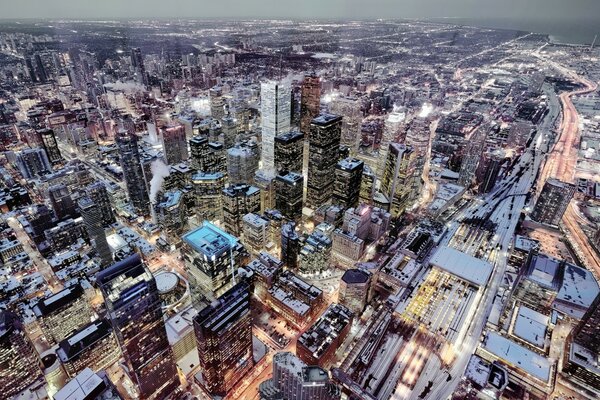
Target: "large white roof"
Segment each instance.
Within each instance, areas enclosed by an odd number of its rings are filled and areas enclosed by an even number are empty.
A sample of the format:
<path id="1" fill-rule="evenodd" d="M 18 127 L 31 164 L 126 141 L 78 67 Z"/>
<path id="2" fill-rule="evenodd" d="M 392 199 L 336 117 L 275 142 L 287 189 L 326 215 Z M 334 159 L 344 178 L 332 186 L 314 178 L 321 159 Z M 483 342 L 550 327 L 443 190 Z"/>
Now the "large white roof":
<path id="1" fill-rule="evenodd" d="M 430 261 L 431 264 L 477 286 L 482 286 L 486 284 L 492 271 L 492 265 L 485 261 L 474 257 L 452 248 L 448 247 L 440 247 L 433 256 Z"/>

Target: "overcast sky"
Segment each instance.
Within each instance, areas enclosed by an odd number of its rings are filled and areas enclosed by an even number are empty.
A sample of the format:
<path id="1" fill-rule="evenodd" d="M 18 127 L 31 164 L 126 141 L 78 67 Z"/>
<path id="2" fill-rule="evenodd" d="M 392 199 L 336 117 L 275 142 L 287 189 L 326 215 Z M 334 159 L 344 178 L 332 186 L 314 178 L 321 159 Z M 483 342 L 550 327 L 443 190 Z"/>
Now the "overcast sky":
<path id="1" fill-rule="evenodd" d="M 589 21 L 595 19 L 600 21 L 600 0 L 0 0 L 0 18 L 143 18 L 166 17 L 215 18 L 223 17 L 234 18 L 364 18 L 435 18 L 444 17 L 524 19 L 541 21 L 572 20 L 585 19 Z"/>

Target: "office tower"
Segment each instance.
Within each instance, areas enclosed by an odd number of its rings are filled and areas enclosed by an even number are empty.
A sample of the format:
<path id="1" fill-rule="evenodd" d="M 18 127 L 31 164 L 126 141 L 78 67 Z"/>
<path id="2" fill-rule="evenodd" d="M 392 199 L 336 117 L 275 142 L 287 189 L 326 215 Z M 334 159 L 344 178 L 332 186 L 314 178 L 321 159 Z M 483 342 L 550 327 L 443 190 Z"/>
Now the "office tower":
<path id="1" fill-rule="evenodd" d="M 53 400 L 121 400 L 123 399 L 114 385 L 110 380 L 105 371 L 94 372 L 91 368 L 85 368 L 62 388 L 58 392 L 53 395 Z"/>
<path id="2" fill-rule="evenodd" d="M 159 199 L 159 203 L 156 205 L 155 210 L 157 222 L 161 229 L 161 233 L 170 243 L 175 244 L 179 242 L 179 237 L 187 229 L 187 206 L 186 206 L 183 192 L 179 190 L 169 190 L 163 194 Z"/>
<path id="3" fill-rule="evenodd" d="M 390 143 L 397 143 L 398 141 L 404 126 L 404 122 L 406 118 L 406 113 L 401 110 L 397 110 L 394 106 L 394 111 L 390 113 L 386 119 L 379 147 L 378 168 L 379 176 L 381 176 L 385 167 L 385 161 L 386 161 Z"/>
<path id="4" fill-rule="evenodd" d="M 162 142 L 164 157 L 167 164 L 172 165 L 178 164 L 188 159 L 188 152 L 184 125 L 177 123 L 172 123 L 160 129 L 161 130 Z"/>
<path id="5" fill-rule="evenodd" d="M 361 139 L 361 125 L 363 117 L 361 109 L 361 103 L 359 99 L 347 97 L 338 97 L 329 104 L 329 112 L 343 117 L 340 143 L 350 148 L 351 155 L 355 155 L 358 149 Z"/>
<path id="6" fill-rule="evenodd" d="M 577 188 L 572 184 L 560 181 L 554 178 L 548 178 L 545 183 L 533 210 L 531 214 L 531 219 L 542 224 L 553 226 L 558 226 Z"/>
<path id="7" fill-rule="evenodd" d="M 470 141 L 468 143 L 465 153 L 462 158 L 461 168 L 459 174 L 458 184 L 468 188 L 473 183 L 480 160 L 482 157 L 482 153 L 484 148 L 486 136 L 486 132 L 483 128 L 479 128 L 472 136 Z"/>
<path id="8" fill-rule="evenodd" d="M 67 186 L 63 184 L 60 184 L 49 187 L 48 191 L 48 196 L 53 209 L 57 218 L 61 220 L 69 217 L 74 218 L 78 216 L 77 207 L 71 196 L 70 192 Z"/>
<path id="9" fill-rule="evenodd" d="M 261 383 L 259 387 L 259 393 L 262 400 L 280 400 L 284 399 L 307 400 L 335 400 L 341 398 L 341 393 L 339 388 L 330 379 L 327 371 L 317 366 L 308 366 L 291 352 L 278 352 L 273 357 L 273 373 L 271 378 Z"/>
<path id="10" fill-rule="evenodd" d="M 338 295 L 338 303 L 346 307 L 356 315 L 360 315 L 364 309 L 369 299 L 369 294 L 372 275 L 367 272 L 359 269 L 350 269 L 345 271 L 341 279 Z"/>
<path id="11" fill-rule="evenodd" d="M 25 59 L 26 66 L 30 80 L 33 82 L 37 82 L 38 80 L 32 63 L 31 58 L 26 56 Z"/>
<path id="12" fill-rule="evenodd" d="M 31 149 L 26 149 L 16 153 L 15 163 L 24 179 L 28 179 L 43 175 L 52 171 L 52 167 L 44 149 L 40 148 L 33 148 Z"/>
<path id="13" fill-rule="evenodd" d="M 167 338 L 161 307 L 161 302 L 154 277 L 139 255 L 134 254 L 97 274 L 97 282 L 103 294 L 108 314 L 126 363 L 129 376 L 136 386 L 141 399 L 164 399 L 180 386 L 172 351 Z"/>
<path id="14" fill-rule="evenodd" d="M 108 266 L 113 262 L 112 253 L 107 241 L 102 219 L 102 215 L 99 207 L 88 197 L 83 197 L 78 202 L 78 206 L 86 228 L 89 238 L 101 261 L 102 266 Z"/>
<path id="15" fill-rule="evenodd" d="M 17 314 L 9 311 L 0 311 L 0 367 L 0 386 L 3 398 L 10 399 L 34 384 L 43 382 L 44 377 L 41 368 L 41 362 L 32 342 L 30 341 L 22 323 Z"/>
<path id="16" fill-rule="evenodd" d="M 311 121 L 319 115 L 320 111 L 321 81 L 319 77 L 314 74 L 304 76 L 301 88 L 300 122 L 300 131 L 306 135 L 309 135 Z"/>
<path id="17" fill-rule="evenodd" d="M 90 368 L 95 371 L 106 369 L 110 367 L 117 362 L 120 356 L 121 352 L 111 325 L 109 321 L 105 319 L 100 319 L 90 323 L 63 340 L 59 343 L 56 353 L 69 377 L 73 378 L 86 368 Z"/>
<path id="18" fill-rule="evenodd" d="M 144 63 L 143 56 L 140 48 L 131 48 L 131 62 L 134 72 L 137 81 L 144 85 L 148 85 L 148 79 L 145 68 Z"/>
<path id="19" fill-rule="evenodd" d="M 503 149 L 496 149 L 487 152 L 482 155 L 476 173 L 479 193 L 487 193 L 491 191 L 495 185 L 503 163 L 506 159 L 506 155 Z"/>
<path id="20" fill-rule="evenodd" d="M 375 188 L 376 177 L 375 173 L 367 164 L 363 164 L 363 169 L 360 188 L 359 197 L 359 202 L 366 204 L 372 204 Z"/>
<path id="21" fill-rule="evenodd" d="M 261 214 L 275 207 L 275 193 L 274 186 L 275 176 L 265 170 L 259 169 L 256 173 L 254 179 L 254 184 L 260 191 L 260 208 Z"/>
<path id="22" fill-rule="evenodd" d="M 206 220 L 211 221 L 222 220 L 222 214 L 223 210 L 222 201 L 222 191 L 225 186 L 225 175 L 222 173 L 208 173 L 196 172 L 192 177 L 192 187 L 194 194 L 194 210 L 197 216 L 200 221 Z"/>
<path id="23" fill-rule="evenodd" d="M 298 173 L 293 172 L 289 172 L 284 175 L 277 175 L 275 182 L 275 208 L 281 212 L 288 220 L 299 222 L 302 216 L 302 212 L 303 204 L 302 200 L 303 194 L 303 176 Z"/>
<path id="24" fill-rule="evenodd" d="M 366 241 L 374 242 L 380 239 L 388 229 L 391 217 L 390 213 L 380 208 L 365 204 L 362 204 L 357 207 L 348 209 L 344 214 L 342 226 L 343 230 Z"/>
<path id="25" fill-rule="evenodd" d="M 296 347 L 296 354 L 301 360 L 310 365 L 317 365 L 321 367 L 330 363 L 333 359 L 335 353 L 344 341 L 350 331 L 354 317 L 351 311 L 344 306 L 333 302 L 317 321 L 299 337 Z"/>
<path id="26" fill-rule="evenodd" d="M 146 216 L 149 212 L 149 199 L 144 178 L 137 142 L 137 135 L 129 133 L 123 129 L 118 131 L 115 139 L 119 150 L 121 165 L 129 200 L 138 214 Z"/>
<path id="27" fill-rule="evenodd" d="M 327 235 L 320 231 L 315 230 L 306 240 L 300 250 L 299 257 L 299 264 L 300 270 L 304 273 L 314 273 L 323 271 L 330 268 L 329 262 L 331 253 L 332 241 Z"/>
<path id="28" fill-rule="evenodd" d="M 336 204 L 346 209 L 357 206 L 359 201 L 364 163 L 363 161 L 353 158 L 348 158 L 338 162 L 335 169 L 335 178 L 332 203 Z"/>
<path id="29" fill-rule="evenodd" d="M 225 116 L 225 99 L 224 99 L 221 86 L 215 86 L 209 89 L 209 96 L 211 115 L 214 118 L 220 120 Z"/>
<path id="30" fill-rule="evenodd" d="M 36 131 L 39 141 L 42 145 L 44 149 L 51 164 L 55 164 L 59 163 L 63 161 L 63 157 L 61 155 L 55 135 L 54 131 L 50 129 L 42 129 Z"/>
<path id="31" fill-rule="evenodd" d="M 46 69 L 42 61 L 40 54 L 35 54 L 34 58 L 36 63 L 37 74 L 40 82 L 45 83 L 48 79 L 47 72 L 46 74 Z"/>
<path id="32" fill-rule="evenodd" d="M 225 150 L 223 144 L 214 142 L 209 142 L 206 137 L 196 136 L 189 140 L 191 155 L 190 166 L 197 171 L 200 171 L 206 173 L 221 173 L 226 174 L 227 170 Z"/>
<path id="33" fill-rule="evenodd" d="M 566 350 L 564 355 L 563 372 L 575 386 L 581 388 L 591 395 L 600 395 L 600 371 L 597 367 L 600 356 L 600 337 L 598 334 L 598 328 L 600 325 L 600 295 L 597 295 L 578 325 L 570 332 L 566 340 Z"/>
<path id="34" fill-rule="evenodd" d="M 225 149 L 229 149 L 235 145 L 238 134 L 238 131 L 236 121 L 229 113 L 221 119 L 221 123 L 223 138 L 223 142 Z"/>
<path id="35" fill-rule="evenodd" d="M 390 211 L 393 217 L 401 215 L 411 204 L 411 198 L 413 195 L 410 182 L 414 175 L 414 164 L 413 166 L 414 155 L 411 147 L 396 143 L 391 143 L 390 145 L 381 183 L 381 191 L 387 198 L 391 204 Z"/>
<path id="36" fill-rule="evenodd" d="M 85 190 L 87 195 L 93 202 L 97 206 L 100 213 L 102 222 L 102 226 L 106 228 L 116 222 L 112 207 L 106 186 L 104 182 L 98 181 L 87 186 Z"/>
<path id="37" fill-rule="evenodd" d="M 255 142 L 245 142 L 247 143 L 238 144 L 227 150 L 227 170 L 229 182 L 233 184 L 252 184 L 254 181 L 254 177 L 259 165 L 259 154 L 258 147 Z"/>
<path id="38" fill-rule="evenodd" d="M 281 251 L 280 258 L 289 269 L 296 269 L 298 266 L 298 261 L 300 250 L 300 238 L 298 234 L 295 230 L 295 222 L 288 222 L 283 224 L 281 230 Z"/>
<path id="39" fill-rule="evenodd" d="M 39 322 L 42 331 L 48 342 L 56 344 L 90 322 L 93 316 L 93 312 L 84 294 L 84 290 L 80 284 L 75 284 L 59 292 L 37 302 L 37 304 L 33 307 L 33 311 Z"/>
<path id="40" fill-rule="evenodd" d="M 335 167 L 337 163 L 341 129 L 342 117 L 329 114 L 323 114 L 312 120 L 309 147 L 308 179 L 306 205 L 311 208 L 315 209 L 325 204 L 330 202 L 333 192 L 335 177 Z"/>
<path id="41" fill-rule="evenodd" d="M 359 262 L 364 253 L 366 244 L 364 240 L 351 233 L 338 228 L 333 233 L 331 237 L 332 241 L 331 258 L 333 263 L 344 269 L 353 267 L 358 262 Z"/>
<path id="42" fill-rule="evenodd" d="M 27 209 L 25 216 L 29 225 L 29 229 L 27 229 L 27 233 L 36 244 L 39 244 L 45 240 L 45 231 L 53 227 L 53 211 L 44 204 L 38 204 Z"/>
<path id="43" fill-rule="evenodd" d="M 252 333 L 252 320 L 250 312 L 250 291 L 247 282 L 240 282 L 219 297 L 215 302 L 201 310 L 194 319 L 194 328 L 196 335 L 201 377 L 200 383 L 208 393 L 214 396 L 225 396 L 250 370 L 254 364 L 253 358 Z"/>
<path id="44" fill-rule="evenodd" d="M 242 240 L 244 245 L 252 255 L 256 256 L 261 252 L 266 249 L 270 241 L 270 237 L 269 220 L 255 213 L 249 213 L 243 216 L 243 238 Z"/>
<path id="45" fill-rule="evenodd" d="M 261 207 L 260 191 L 257 187 L 243 184 L 239 185 L 232 185 L 222 190 L 223 212 L 223 220 L 225 229 L 230 233 L 239 237 L 242 232 L 242 217 L 248 213 L 260 213 Z"/>
<path id="46" fill-rule="evenodd" d="M 275 137 L 275 146 L 274 151 L 276 172 L 286 171 L 300 173 L 302 172 L 304 152 L 304 134 L 298 131 L 293 131 Z"/>
<path id="47" fill-rule="evenodd" d="M 275 137 L 289 132 L 291 124 L 291 88 L 289 84 L 276 81 L 268 81 L 261 83 L 261 120 L 262 152 L 261 156 L 262 164 L 262 169 L 268 172 L 274 171 L 275 167 L 274 162 L 274 143 Z"/>
<path id="48" fill-rule="evenodd" d="M 192 299 L 196 306 L 206 299 L 212 300 L 221 295 L 228 290 L 237 282 L 237 269 L 242 265 L 245 256 L 243 247 L 237 238 L 231 235 L 209 222 L 205 220 L 201 226 L 183 235 L 182 240 L 182 254 L 189 280 Z"/>

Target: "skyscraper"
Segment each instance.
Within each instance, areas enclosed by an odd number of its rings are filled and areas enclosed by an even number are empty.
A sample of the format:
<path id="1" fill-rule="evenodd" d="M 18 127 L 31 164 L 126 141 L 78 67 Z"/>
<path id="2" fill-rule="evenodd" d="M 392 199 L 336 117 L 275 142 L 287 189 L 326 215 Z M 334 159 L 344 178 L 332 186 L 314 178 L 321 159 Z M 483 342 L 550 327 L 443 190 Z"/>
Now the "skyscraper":
<path id="1" fill-rule="evenodd" d="M 225 102 L 222 92 L 222 86 L 213 86 L 209 91 L 209 95 L 211 115 L 214 118 L 220 120 L 224 117 L 225 113 L 225 108 L 224 110 Z"/>
<path id="2" fill-rule="evenodd" d="M 280 400 L 284 399 L 305 400 L 333 400 L 340 399 L 341 394 L 340 390 L 330 379 L 327 371 L 317 366 L 308 366 L 291 352 L 278 352 L 273 357 L 273 373 L 271 378 L 261 383 L 259 387 L 259 392 L 262 400 Z"/>
<path id="3" fill-rule="evenodd" d="M 229 182 L 233 184 L 249 184 L 253 183 L 255 174 L 259 166 L 259 155 L 258 148 L 255 142 L 246 142 L 248 143 L 239 144 L 227 150 L 227 169 Z"/>
<path id="4" fill-rule="evenodd" d="M 531 214 L 531 219 L 542 224 L 553 226 L 558 226 L 577 188 L 572 184 L 560 181 L 554 178 L 549 178 L 545 183 L 533 210 Z"/>
<path id="5" fill-rule="evenodd" d="M 337 165 L 341 131 L 342 117 L 329 114 L 323 114 L 312 120 L 309 147 L 308 179 L 306 205 L 311 208 L 315 209 L 329 202 L 333 194 L 333 190 L 335 178 L 335 166 Z"/>
<path id="6" fill-rule="evenodd" d="M 287 219 L 299 222 L 302 216 L 302 210 L 303 206 L 302 202 L 303 192 L 303 176 L 294 172 L 289 172 L 284 175 L 277 175 L 275 182 L 275 206 Z"/>
<path id="7" fill-rule="evenodd" d="M 194 193 L 194 210 L 199 220 L 207 220 L 209 221 L 222 220 L 223 207 L 222 206 L 222 191 L 225 185 L 225 175 L 219 172 L 215 173 L 206 173 L 198 172 L 192 175 L 192 186 Z"/>
<path id="8" fill-rule="evenodd" d="M 148 79 L 145 68 L 142 54 L 140 48 L 131 48 L 131 61 L 135 76 L 137 81 L 145 85 L 149 84 L 148 83 Z"/>
<path id="9" fill-rule="evenodd" d="M 352 155 L 356 154 L 361 138 L 361 123 L 363 118 L 361 108 L 361 103 L 357 98 L 343 97 L 339 97 L 332 101 L 329 106 L 329 112 L 343 116 L 341 138 L 341 144 L 348 146 Z"/>
<path id="10" fill-rule="evenodd" d="M 301 88 L 300 122 L 300 130 L 304 135 L 309 135 L 310 131 L 310 125 L 312 120 L 319 115 L 320 109 L 321 81 L 319 77 L 315 74 L 309 74 L 304 77 Z"/>
<path id="11" fill-rule="evenodd" d="M 223 137 L 223 142 L 225 149 L 229 149 L 235 145 L 238 134 L 237 126 L 236 121 L 230 114 L 226 114 L 221 120 L 222 131 Z"/>
<path id="12" fill-rule="evenodd" d="M 192 299 L 196 306 L 206 299 L 213 300 L 228 290 L 236 283 L 237 275 L 237 269 L 243 264 L 244 250 L 238 239 L 209 222 L 204 220 L 202 226 L 187 233 L 182 237 L 182 254 L 189 280 Z"/>
<path id="13" fill-rule="evenodd" d="M 97 282 L 103 294 L 108 314 L 118 341 L 127 364 L 130 377 L 136 385 L 141 399 L 164 399 L 179 387 L 179 381 L 172 351 L 167 338 L 159 294 L 155 279 L 138 254 L 134 254 L 99 273 L 97 277 Z"/>
<path id="14" fill-rule="evenodd" d="M 15 164 L 24 178 L 29 179 L 39 175 L 43 175 L 53 170 L 44 149 L 40 148 L 35 148 L 33 149 L 25 149 L 17 153 L 16 154 Z"/>
<path id="15" fill-rule="evenodd" d="M 338 162 L 335 169 L 335 179 L 332 202 L 346 209 L 357 206 L 359 201 L 364 162 L 358 159 L 348 158 Z"/>
<path id="16" fill-rule="evenodd" d="M 137 136 L 122 129 L 116 134 L 116 142 L 120 153 L 121 165 L 128 195 L 129 200 L 138 214 L 145 215 L 149 214 L 149 198 L 145 183 L 137 142 Z"/>
<path id="17" fill-rule="evenodd" d="M 269 220 L 255 213 L 249 213 L 243 216 L 243 244 L 254 257 L 267 248 L 270 238 Z"/>
<path id="18" fill-rule="evenodd" d="M 232 185 L 222 190 L 223 199 L 223 220 L 225 228 L 229 233 L 239 237 L 242 232 L 242 220 L 243 216 L 249 213 L 259 213 L 261 208 L 260 190 L 257 187 L 243 184 L 239 185 Z"/>
<path id="19" fill-rule="evenodd" d="M 190 166 L 194 169 L 206 173 L 219 173 L 227 174 L 226 155 L 223 144 L 215 142 L 209 142 L 207 137 L 195 136 L 189 141 L 191 154 Z"/>
<path id="20" fill-rule="evenodd" d="M 108 266 L 113 262 L 112 253 L 107 241 L 100 209 L 89 197 L 83 197 L 78 202 L 78 206 L 86 228 L 89 237 L 100 259 L 103 266 Z"/>
<path id="21" fill-rule="evenodd" d="M 399 143 L 391 143 L 389 149 L 382 178 L 381 187 L 382 192 L 388 199 L 391 205 L 390 212 L 394 218 L 400 215 L 410 206 L 412 192 L 410 182 L 414 175 L 414 167 L 412 162 L 414 158 L 412 148 Z"/>
<path id="22" fill-rule="evenodd" d="M 16 313 L 8 311 L 1 311 L 0 317 L 0 386 L 3 398 L 9 399 L 38 382 L 43 382 L 44 377 L 42 372 L 40 359 L 26 333 L 22 323 Z"/>
<path id="23" fill-rule="evenodd" d="M 60 152 L 54 131 L 50 129 L 43 129 L 36 131 L 40 142 L 41 142 L 51 164 L 56 164 L 62 162 L 63 158 Z"/>
<path id="24" fill-rule="evenodd" d="M 107 227 L 116 222 L 109 196 L 104 182 L 98 181 L 91 184 L 86 187 L 86 193 L 88 196 L 98 208 L 101 215 L 102 223 L 103 227 Z"/>
<path id="25" fill-rule="evenodd" d="M 161 130 L 162 136 L 162 143 L 164 155 L 167 164 L 173 165 L 178 164 L 188 159 L 188 154 L 186 137 L 184 125 L 177 123 L 172 123 L 160 129 Z"/>
<path id="26" fill-rule="evenodd" d="M 274 151 L 276 172 L 287 171 L 292 172 L 301 173 L 303 169 L 304 145 L 304 141 L 305 135 L 298 131 L 293 131 L 275 137 L 275 147 Z"/>
<path id="27" fill-rule="evenodd" d="M 48 191 L 48 196 L 53 209 L 57 218 L 60 220 L 71 217 L 72 218 L 76 218 L 78 214 L 76 205 L 72 198 L 68 187 L 64 184 L 60 184 L 49 187 Z"/>
<path id="28" fill-rule="evenodd" d="M 281 232 L 281 249 L 280 260 L 290 269 L 295 270 L 298 266 L 298 259 L 300 251 L 300 238 L 298 234 L 295 230 L 295 222 L 289 222 L 282 225 Z"/>
<path id="29" fill-rule="evenodd" d="M 254 366 L 252 339 L 252 320 L 250 312 L 250 291 L 247 282 L 240 282 L 222 295 L 211 305 L 202 309 L 194 319 L 194 326 L 200 363 L 201 379 L 199 383 L 213 396 L 225 396 L 244 376 Z"/>
<path id="30" fill-rule="evenodd" d="M 341 279 L 338 295 L 338 303 L 345 306 L 356 315 L 360 315 L 364 309 L 368 299 L 371 281 L 371 275 L 368 273 L 360 269 L 350 269 L 345 271 L 345 272 Z"/>
<path id="31" fill-rule="evenodd" d="M 289 132 L 291 124 L 291 88 L 289 84 L 276 81 L 268 81 L 261 83 L 261 118 L 262 152 L 261 158 L 262 162 L 262 168 L 266 171 L 274 171 L 275 167 L 274 162 L 274 141 L 276 136 Z"/>

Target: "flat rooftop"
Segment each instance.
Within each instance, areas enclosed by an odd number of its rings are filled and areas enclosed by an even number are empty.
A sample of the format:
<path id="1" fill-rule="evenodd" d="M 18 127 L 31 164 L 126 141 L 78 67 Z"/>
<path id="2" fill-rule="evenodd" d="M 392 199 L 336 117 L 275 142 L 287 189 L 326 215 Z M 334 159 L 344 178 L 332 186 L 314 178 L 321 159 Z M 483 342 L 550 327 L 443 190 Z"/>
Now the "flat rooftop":
<path id="1" fill-rule="evenodd" d="M 484 286 L 487 282 L 493 269 L 491 264 L 483 260 L 476 258 L 452 248 L 448 247 L 440 247 L 430 260 L 431 264 L 477 286 Z"/>
<path id="2" fill-rule="evenodd" d="M 207 221 L 204 221 L 202 226 L 183 235 L 182 240 L 198 252 L 210 256 L 220 253 L 238 244 L 238 239 L 232 235 L 229 234 L 215 225 Z"/>

